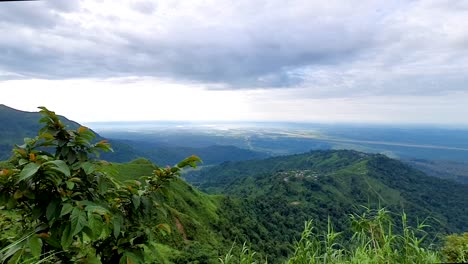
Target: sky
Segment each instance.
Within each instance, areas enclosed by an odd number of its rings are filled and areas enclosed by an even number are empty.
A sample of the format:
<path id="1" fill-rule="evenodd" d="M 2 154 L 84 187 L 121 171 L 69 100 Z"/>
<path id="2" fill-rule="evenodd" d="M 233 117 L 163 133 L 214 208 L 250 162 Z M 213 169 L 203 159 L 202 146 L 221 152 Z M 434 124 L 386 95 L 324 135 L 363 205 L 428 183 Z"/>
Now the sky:
<path id="1" fill-rule="evenodd" d="M 195 0 L 191 1 L 173 0 L 44 0 L 31 2 L 0 2 L 0 103 L 25 111 L 36 111 L 38 106 L 44 106 L 79 122 L 134 120 L 245 121 L 351 122 L 365 123 L 468 125 L 468 0 L 353 1 L 271 0 Z"/>

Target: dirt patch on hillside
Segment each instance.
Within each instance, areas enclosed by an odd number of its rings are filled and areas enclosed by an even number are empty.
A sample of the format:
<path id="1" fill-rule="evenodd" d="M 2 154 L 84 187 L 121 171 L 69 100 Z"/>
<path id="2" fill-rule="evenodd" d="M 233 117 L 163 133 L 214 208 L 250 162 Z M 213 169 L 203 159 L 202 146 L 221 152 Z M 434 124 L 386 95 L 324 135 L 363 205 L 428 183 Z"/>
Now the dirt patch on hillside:
<path id="1" fill-rule="evenodd" d="M 179 232 L 183 237 L 184 240 L 187 241 L 187 236 L 185 232 L 184 227 L 180 221 L 177 217 L 175 217 L 176 225 L 177 228 Z"/>

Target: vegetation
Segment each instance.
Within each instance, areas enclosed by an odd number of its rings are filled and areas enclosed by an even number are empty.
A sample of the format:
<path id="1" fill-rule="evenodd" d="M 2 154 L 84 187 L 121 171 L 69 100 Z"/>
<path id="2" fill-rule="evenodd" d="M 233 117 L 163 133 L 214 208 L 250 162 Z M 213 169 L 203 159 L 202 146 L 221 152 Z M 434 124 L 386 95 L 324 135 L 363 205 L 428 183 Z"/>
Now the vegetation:
<path id="1" fill-rule="evenodd" d="M 300 236 L 302 223 L 312 218 L 317 228 L 326 229 L 328 216 L 332 217 L 336 229 L 342 231 L 344 237 L 349 238 L 354 234 L 349 229 L 349 220 L 346 216 L 353 213 L 362 213 L 358 205 L 366 205 L 374 208 L 382 206 L 393 212 L 405 212 L 410 216 L 407 220 L 410 225 L 417 226 L 418 220 L 430 217 L 426 223 L 431 225 L 430 234 L 439 237 L 445 234 L 467 231 L 468 215 L 468 186 L 457 184 L 453 182 L 430 177 L 399 162 L 380 155 L 365 154 L 353 151 L 316 151 L 305 154 L 278 157 L 257 161 L 247 161 L 235 163 L 227 163 L 194 173 L 186 178 L 203 189 L 213 193 L 229 195 L 222 203 L 219 213 L 226 222 L 220 225 L 223 237 L 234 237 L 241 241 L 247 241 L 255 251 L 265 253 L 269 260 L 287 259 L 292 252 L 291 248 L 292 242 Z M 401 220 L 396 218 L 396 224 L 401 226 Z"/>
<path id="2" fill-rule="evenodd" d="M 424 172 L 429 175 L 441 178 L 450 179 L 454 180 L 461 183 L 468 184 L 468 162 L 461 162 L 442 160 L 435 160 L 413 159 L 404 161 L 413 167 Z"/>
<path id="3" fill-rule="evenodd" d="M 9 158 L 12 153 L 11 151 L 15 143 L 23 142 L 24 138 L 34 137 L 41 126 L 38 122 L 41 116 L 37 113 L 27 112 L 20 111 L 6 106 L 0 103 L 0 118 L 2 125 L 0 128 L 0 160 L 5 160 Z M 76 123 L 71 121 L 63 117 L 61 117 L 64 123 L 74 130 L 80 126 Z"/>
<path id="4" fill-rule="evenodd" d="M 164 144 L 159 142 L 124 141 L 129 145 L 139 152 L 142 156 L 147 157 L 156 163 L 165 165 L 168 164 L 174 164 L 175 162 L 195 153 L 198 156 L 203 157 L 203 161 L 205 165 L 219 164 L 226 161 L 235 161 L 259 159 L 268 157 L 268 155 L 258 152 L 240 148 L 234 146 L 218 145 L 214 145 L 198 147 L 188 147 Z"/>
<path id="5" fill-rule="evenodd" d="M 346 263 L 422 263 L 440 263 L 444 257 L 435 250 L 431 244 L 424 246 L 424 241 L 428 238 L 425 228 L 429 227 L 425 223 L 421 223 L 415 228 L 408 225 L 406 214 L 402 214 L 401 225 L 399 232 L 389 212 L 385 209 L 373 210 L 367 208 L 363 214 L 350 214 L 351 228 L 353 234 L 349 239 L 345 239 L 342 232 L 336 232 L 329 217 L 325 233 L 318 230 L 313 221 L 306 221 L 300 239 L 294 243 L 293 254 L 285 263 L 292 264 L 331 263 L 337 264 Z M 220 260 L 222 264 L 237 263 L 261 263 L 267 261 L 255 258 L 256 254 L 244 245 L 240 253 L 234 254 L 230 251 Z M 456 262 L 462 258 L 454 258 Z"/>
<path id="6" fill-rule="evenodd" d="M 453 234 L 446 237 L 446 241 L 442 251 L 446 257 L 446 261 L 453 263 L 464 263 L 468 262 L 468 233 L 464 232 L 466 233 L 460 234 Z"/>
<path id="7" fill-rule="evenodd" d="M 173 167 L 161 168 L 155 167 L 152 176 L 142 177 L 140 181 L 134 180 L 119 182 L 110 177 L 102 168 L 103 162 L 93 160 L 92 157 L 99 154 L 98 150 L 111 151 L 109 144 L 104 141 L 92 144 L 94 134 L 85 127 L 80 127 L 76 130 L 66 130 L 65 126 L 53 112 L 41 107 L 43 118 L 39 121 L 45 125 L 34 139 L 25 139 L 25 144 L 14 149 L 14 154 L 10 161 L 13 169 L 2 169 L 0 177 L 0 205 L 22 216 L 17 219 L 21 225 L 7 228 L 18 230 L 22 237 L 2 254 L 2 259 L 14 263 L 27 260 L 49 258 L 62 261 L 104 263 L 133 263 L 144 262 L 145 256 L 144 251 L 146 247 L 151 248 L 155 235 L 159 232 L 170 233 L 170 227 L 163 223 L 155 224 L 154 219 L 159 212 L 161 192 L 166 184 L 178 175 L 183 167 L 190 166 L 195 167 L 200 160 L 194 156 L 186 159 Z"/>
<path id="8" fill-rule="evenodd" d="M 366 154 L 354 151 L 317 151 L 304 154 L 241 162 L 229 162 L 188 174 L 186 178 L 216 195 L 206 195 L 178 177 L 184 167 L 195 166 L 199 159 L 193 156 L 172 167 L 161 168 L 147 159 L 139 158 L 124 164 L 110 163 L 98 159 L 100 152 L 111 150 L 108 141 L 95 141 L 93 132 L 78 125 L 69 131 L 54 113 L 41 107 L 43 127 L 36 138 L 25 139 L 25 144 L 14 148 L 10 161 L 0 163 L 0 262 L 17 263 L 73 262 L 96 263 L 263 263 L 417 263 L 448 261 L 467 261 L 467 234 L 444 236 L 445 234 L 465 232 L 468 214 L 467 186 L 430 177 L 399 162 L 380 155 Z M 410 216 L 392 217 L 390 211 L 403 211 Z M 388 208 L 376 210 L 358 207 L 361 203 L 373 208 Z M 442 251 L 435 251 L 444 244 Z"/>

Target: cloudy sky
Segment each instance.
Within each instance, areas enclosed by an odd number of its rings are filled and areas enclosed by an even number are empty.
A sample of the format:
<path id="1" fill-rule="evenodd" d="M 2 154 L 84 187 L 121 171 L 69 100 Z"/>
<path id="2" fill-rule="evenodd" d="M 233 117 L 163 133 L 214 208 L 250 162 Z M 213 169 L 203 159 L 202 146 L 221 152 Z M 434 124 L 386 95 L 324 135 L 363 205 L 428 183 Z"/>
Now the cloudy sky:
<path id="1" fill-rule="evenodd" d="M 23 110 L 33 111 L 42 104 L 79 122 L 129 120 L 240 120 L 411 123 L 468 125 L 468 0 L 351 1 L 273 0 L 207 0 L 203 1 L 161 0 L 45 0 L 34 2 L 0 2 L 0 103 Z"/>

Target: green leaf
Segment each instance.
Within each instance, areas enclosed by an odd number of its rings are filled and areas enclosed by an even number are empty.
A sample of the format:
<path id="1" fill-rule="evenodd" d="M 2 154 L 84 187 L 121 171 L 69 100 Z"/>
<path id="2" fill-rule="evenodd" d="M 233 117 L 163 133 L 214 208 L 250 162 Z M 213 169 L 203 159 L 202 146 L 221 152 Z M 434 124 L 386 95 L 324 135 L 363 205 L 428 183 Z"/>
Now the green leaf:
<path id="1" fill-rule="evenodd" d="M 134 209 L 138 209 L 138 208 L 140 205 L 140 196 L 134 194 L 133 196 L 132 194 L 132 198 L 133 206 L 136 208 Z"/>
<path id="2" fill-rule="evenodd" d="M 73 235 L 71 231 L 71 226 L 67 224 L 62 234 L 61 241 L 61 246 L 65 249 L 66 249 L 72 244 L 73 240 Z"/>
<path id="3" fill-rule="evenodd" d="M 56 200 L 50 202 L 46 209 L 46 216 L 49 221 L 52 219 L 57 212 L 58 208 L 60 202 Z"/>
<path id="4" fill-rule="evenodd" d="M 88 226 L 86 226 L 82 229 L 82 233 L 86 234 L 89 239 L 93 240 L 95 239 L 95 235 L 96 235 L 92 229 Z M 86 238 L 85 240 L 87 240 Z"/>
<path id="5" fill-rule="evenodd" d="M 28 163 L 29 161 L 25 159 L 20 159 L 18 163 L 20 166 L 24 166 L 23 165 Z"/>
<path id="6" fill-rule="evenodd" d="M 69 203 L 65 203 L 62 208 L 61 211 L 60 217 L 61 216 L 63 216 L 69 214 L 73 209 L 73 205 Z"/>
<path id="7" fill-rule="evenodd" d="M 18 190 L 14 193 L 13 198 L 17 200 L 23 197 L 23 193 L 19 190 Z"/>
<path id="8" fill-rule="evenodd" d="M 75 235 L 79 233 L 83 228 L 83 227 L 87 225 L 86 214 L 85 212 L 78 208 L 74 208 L 71 215 L 71 231 L 72 235 Z"/>
<path id="9" fill-rule="evenodd" d="M 43 239 L 48 245 L 57 249 L 62 249 L 61 243 L 59 242 L 57 238 L 49 237 L 47 237 Z M 63 239 L 63 236 L 62 236 L 58 239 Z"/>
<path id="10" fill-rule="evenodd" d="M 120 259 L 119 262 L 119 264 L 136 264 L 143 263 L 143 259 L 137 255 L 131 252 L 127 251 L 126 251 Z"/>
<path id="11" fill-rule="evenodd" d="M 35 163 L 29 163 L 24 167 L 19 175 L 18 182 L 22 181 L 31 177 L 35 174 L 36 174 L 39 169 L 41 166 Z"/>
<path id="12" fill-rule="evenodd" d="M 115 215 L 113 219 L 113 234 L 116 239 L 119 235 L 121 230 L 121 226 L 123 223 L 123 218 L 119 215 Z"/>
<path id="13" fill-rule="evenodd" d="M 102 263 L 96 256 L 91 253 L 89 253 L 86 258 L 85 257 L 84 263 L 89 264 L 102 264 Z"/>
<path id="14" fill-rule="evenodd" d="M 52 165 L 54 166 L 50 167 L 52 170 L 57 171 L 61 173 L 67 177 L 70 177 L 70 170 L 67 164 L 62 160 L 52 160 L 54 161 L 49 161 L 44 163 L 43 166 Z"/>
<path id="15" fill-rule="evenodd" d="M 38 257 L 41 255 L 42 249 L 42 240 L 36 235 L 34 235 L 30 237 L 29 242 L 29 247 L 31 251 L 31 253 L 34 257 Z"/>
<path id="16" fill-rule="evenodd" d="M 202 160 L 198 157 L 194 155 L 191 156 L 185 159 L 179 163 L 178 162 L 177 167 L 182 168 L 189 166 L 195 168 L 197 167 L 197 163 L 202 163 Z"/>
<path id="17" fill-rule="evenodd" d="M 1 257 L 2 262 L 3 264 L 5 260 L 11 257 L 10 261 L 7 263 L 10 263 L 11 259 L 15 259 L 15 255 L 17 259 L 18 257 L 18 252 L 20 252 L 19 258 L 20 257 L 24 251 L 24 239 L 26 239 L 26 237 L 24 237 L 19 240 L 19 241 L 14 243 L 9 246 L 8 246 L 0 251 L 1 253 L 0 257 Z"/>
<path id="18" fill-rule="evenodd" d="M 93 214 L 88 214 L 88 227 L 92 230 L 93 234 L 92 238 L 95 239 L 99 238 L 99 237 L 101 234 L 104 227 L 104 224 L 101 217 L 97 215 Z"/>
<path id="19" fill-rule="evenodd" d="M 172 231 L 170 226 L 167 224 L 158 224 L 156 227 L 160 230 L 164 231 L 167 234 L 171 234 Z"/>
<path id="20" fill-rule="evenodd" d="M 80 165 L 82 166 L 80 166 L 84 171 L 87 175 L 89 175 L 93 173 L 96 169 L 96 165 L 90 162 L 86 162 Z"/>
<path id="21" fill-rule="evenodd" d="M 100 216 L 110 213 L 108 212 L 110 211 L 105 208 L 101 206 L 87 206 L 86 209 L 86 211 L 93 213 L 98 213 L 96 214 L 102 215 Z"/>
<path id="22" fill-rule="evenodd" d="M 16 252 L 7 263 L 8 264 L 17 264 L 21 262 L 21 258 L 23 255 L 25 251 L 25 250 L 26 249 L 22 248 Z"/>
<path id="23" fill-rule="evenodd" d="M 70 181 L 66 181 L 67 189 L 72 190 L 74 189 L 75 183 Z"/>

